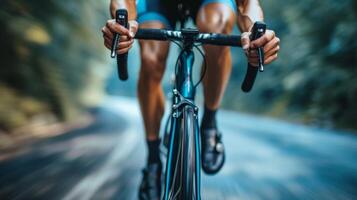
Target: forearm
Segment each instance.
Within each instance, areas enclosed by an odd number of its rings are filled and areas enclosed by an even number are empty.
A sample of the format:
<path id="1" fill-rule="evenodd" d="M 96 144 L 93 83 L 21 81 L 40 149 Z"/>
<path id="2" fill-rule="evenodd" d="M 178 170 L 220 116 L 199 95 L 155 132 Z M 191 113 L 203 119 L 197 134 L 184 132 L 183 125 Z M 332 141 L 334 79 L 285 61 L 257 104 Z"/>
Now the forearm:
<path id="1" fill-rule="evenodd" d="M 111 0 L 110 3 L 110 12 L 113 19 L 115 17 L 115 13 L 117 9 L 126 9 L 128 10 L 129 20 L 133 20 L 136 19 L 136 1 L 134 0 Z"/>
<path id="2" fill-rule="evenodd" d="M 237 24 L 241 32 L 248 32 L 254 23 L 254 22 L 258 21 L 262 21 L 264 20 L 263 13 L 262 9 L 259 3 L 259 0 L 236 0 L 236 2 L 238 9 Z"/>

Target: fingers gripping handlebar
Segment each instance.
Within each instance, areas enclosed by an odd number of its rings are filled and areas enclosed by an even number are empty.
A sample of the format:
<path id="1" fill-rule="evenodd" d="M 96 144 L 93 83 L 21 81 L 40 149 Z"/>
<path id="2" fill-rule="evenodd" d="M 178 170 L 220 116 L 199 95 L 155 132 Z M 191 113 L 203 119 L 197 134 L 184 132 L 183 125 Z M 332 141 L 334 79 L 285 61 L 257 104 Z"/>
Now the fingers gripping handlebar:
<path id="1" fill-rule="evenodd" d="M 185 35 L 192 30 L 186 29 L 182 29 L 181 31 L 177 31 L 158 29 L 139 29 L 135 37 L 136 39 L 153 40 L 159 40 L 163 41 L 168 40 L 185 41 Z M 197 35 L 189 42 L 197 43 L 217 45 L 226 46 L 241 46 L 240 35 L 229 35 L 210 33 L 199 33 L 196 29 Z M 257 74 L 258 70 L 262 72 L 264 69 L 263 65 L 264 61 L 264 53 L 262 47 L 257 49 L 259 57 L 258 67 L 253 66 L 248 63 L 247 71 L 243 82 L 241 87 L 244 92 L 249 92 L 252 88 L 254 84 Z M 120 80 L 128 80 L 127 61 L 128 53 L 117 55 L 118 72 Z M 252 33 L 250 37 L 251 41 L 255 40 L 259 38 L 264 34 L 266 29 L 266 25 L 262 22 L 256 22 L 253 26 Z M 116 12 L 116 22 L 125 27 L 128 28 L 128 12 L 124 9 L 118 9 Z M 111 56 L 114 58 L 116 54 L 116 48 L 120 39 L 119 34 L 115 34 L 112 45 L 111 52 Z"/>
<path id="2" fill-rule="evenodd" d="M 249 92 L 252 88 L 254 84 L 257 75 L 258 69 L 259 66 L 259 71 L 262 72 L 264 71 L 264 65 L 263 67 L 264 61 L 264 52 L 263 50 L 260 46 L 257 50 L 259 59 L 258 62 L 258 67 L 253 66 L 249 63 L 248 62 L 247 70 L 241 89 L 245 92 Z M 266 29 L 266 24 L 262 22 L 256 22 L 253 26 L 250 38 L 251 42 L 261 37 L 265 33 Z"/>
<path id="3" fill-rule="evenodd" d="M 128 53 L 124 53 L 124 54 L 117 55 L 117 65 L 119 78 L 124 81 L 128 79 L 127 63 Z M 116 12 L 116 22 L 128 29 L 128 13 L 126 9 L 118 9 Z M 114 36 L 111 48 L 111 57 L 114 58 L 116 54 L 116 50 L 119 42 L 120 40 L 120 36 L 117 32 Z"/>

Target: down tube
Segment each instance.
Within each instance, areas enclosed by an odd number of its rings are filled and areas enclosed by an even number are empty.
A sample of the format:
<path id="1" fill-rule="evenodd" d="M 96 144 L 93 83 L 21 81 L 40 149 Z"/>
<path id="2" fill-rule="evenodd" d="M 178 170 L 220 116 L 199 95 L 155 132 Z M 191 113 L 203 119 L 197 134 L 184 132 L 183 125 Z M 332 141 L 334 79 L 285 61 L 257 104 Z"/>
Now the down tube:
<path id="1" fill-rule="evenodd" d="M 181 55 L 179 59 L 179 66 L 177 74 L 177 80 L 176 84 L 177 88 L 182 96 L 187 99 L 194 100 L 195 94 L 195 89 L 192 78 L 193 65 L 194 61 L 194 54 L 192 50 L 185 50 Z"/>

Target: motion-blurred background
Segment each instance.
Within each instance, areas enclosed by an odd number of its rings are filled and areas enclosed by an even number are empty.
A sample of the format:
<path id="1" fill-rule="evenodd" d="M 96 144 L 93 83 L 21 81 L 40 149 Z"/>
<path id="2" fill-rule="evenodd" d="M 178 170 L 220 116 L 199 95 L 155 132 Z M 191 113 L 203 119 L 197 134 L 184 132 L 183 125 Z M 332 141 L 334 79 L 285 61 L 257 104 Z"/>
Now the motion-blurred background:
<path id="1" fill-rule="evenodd" d="M 110 95 L 135 97 L 137 76 L 140 64 L 137 43 L 130 53 L 130 77 L 128 82 L 118 82 L 115 62 L 109 57 L 109 51 L 103 46 L 101 28 L 109 17 L 109 1 L 87 0 L 68 1 L 40 0 L 35 1 L 23 0 L 1 0 L 0 5 L 0 152 L 2 160 L 11 159 L 11 153 L 16 152 L 26 144 L 26 140 L 36 140 L 50 133 L 56 135 L 92 123 L 94 110 Z M 264 119 L 276 119 L 327 131 L 333 131 L 335 135 L 347 135 L 348 140 L 356 141 L 357 117 L 357 1 L 349 0 L 325 0 L 321 1 L 309 0 L 300 1 L 292 0 L 261 0 L 262 6 L 265 12 L 265 18 L 269 28 L 274 30 L 281 39 L 281 49 L 278 60 L 267 67 L 265 72 L 260 74 L 252 92 L 248 94 L 241 93 L 240 87 L 246 68 L 246 60 L 241 50 L 232 48 L 233 58 L 233 72 L 222 105 L 223 109 L 264 116 Z M 172 44 L 166 75 L 163 84 L 166 92 L 170 92 L 170 77 L 177 50 Z M 356 185 L 356 168 L 351 167 L 349 184 Z M 1 185 L 5 185 L 15 180 L 8 178 L 2 180 L 0 175 Z M 0 194 L 7 196 L 12 192 L 0 188 Z M 350 154 L 356 156 L 356 146 L 352 146 Z M 201 58 L 197 55 L 197 72 L 199 70 Z M 346 195 L 342 198 L 351 199 L 354 197 Z M 348 194 L 357 194 L 351 189 Z M 351 166 L 356 167 L 356 163 L 352 161 Z M 200 95 L 197 100 L 203 101 Z"/>
<path id="2" fill-rule="evenodd" d="M 36 116 L 51 115 L 58 120 L 72 120 L 84 112 L 87 107 L 96 103 L 101 95 L 105 95 L 105 89 L 115 87 L 117 94 L 135 96 L 136 73 L 131 73 L 130 83 L 121 83 L 116 80 L 116 68 L 103 45 L 100 30 L 109 17 L 108 2 L 90 1 L 11 1 L 3 0 L 1 4 L 1 54 L 0 82 L 1 92 L 1 101 L 0 126 L 2 131 L 10 132 L 31 122 Z M 246 61 L 239 49 L 233 49 L 235 56 L 233 72 L 223 103 L 223 108 L 266 115 L 326 127 L 356 130 L 357 100 L 357 66 L 357 43 L 354 37 L 357 33 L 356 8 L 356 1 L 274 1 L 266 0 L 261 2 L 265 11 L 266 21 L 270 28 L 276 31 L 281 39 L 281 51 L 279 59 L 260 75 L 253 92 L 247 95 L 242 93 L 239 88 L 246 65 Z M 139 63 L 129 66 L 136 72 L 139 67 Z M 112 75 L 113 80 L 108 81 Z"/>

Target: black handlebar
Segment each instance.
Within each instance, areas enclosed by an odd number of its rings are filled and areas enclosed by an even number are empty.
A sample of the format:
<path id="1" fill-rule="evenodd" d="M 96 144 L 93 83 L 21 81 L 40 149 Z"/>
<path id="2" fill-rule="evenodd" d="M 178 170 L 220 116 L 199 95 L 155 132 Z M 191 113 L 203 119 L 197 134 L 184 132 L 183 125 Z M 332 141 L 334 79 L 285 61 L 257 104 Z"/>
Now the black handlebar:
<path id="1" fill-rule="evenodd" d="M 165 41 L 170 40 L 174 40 L 181 41 L 185 39 L 185 34 L 190 31 L 194 31 L 191 29 L 184 29 L 180 31 L 176 31 L 161 29 L 139 29 L 136 34 L 135 37 L 136 39 L 153 40 Z M 198 33 L 195 37 L 193 42 L 222 46 L 233 46 L 240 47 L 241 45 L 241 39 L 240 35 L 228 35 L 212 33 Z"/>
<path id="2" fill-rule="evenodd" d="M 138 29 L 138 30 L 135 36 L 135 39 L 152 40 L 164 41 L 168 40 L 167 31 L 169 30 L 159 29 Z"/>
<path id="3" fill-rule="evenodd" d="M 117 66 L 119 78 L 120 80 L 124 81 L 128 79 L 127 63 L 128 53 L 123 53 L 125 54 L 121 54 L 117 55 Z M 126 9 L 118 9 L 116 12 L 116 22 L 121 25 L 128 29 L 128 13 Z M 114 58 L 116 54 L 116 48 L 120 40 L 120 35 L 116 33 L 113 39 L 113 41 L 111 51 L 111 57 Z"/>
<path id="4" fill-rule="evenodd" d="M 241 87 L 242 91 L 247 92 L 249 92 L 252 88 L 254 84 L 257 75 L 258 69 L 259 66 L 259 71 L 262 72 L 264 71 L 264 65 L 263 67 L 264 59 L 264 53 L 261 47 L 257 49 L 258 53 L 259 59 L 258 67 L 253 66 L 249 63 L 248 62 L 247 71 L 244 80 Z M 261 22 L 257 22 L 253 25 L 252 32 L 250 38 L 251 41 L 253 41 L 259 38 L 264 34 L 266 30 L 266 26 L 265 23 Z"/>
<path id="5" fill-rule="evenodd" d="M 134 37 L 137 39 L 166 41 L 167 40 L 186 41 L 188 35 L 190 35 L 190 42 L 195 43 L 208 44 L 222 46 L 236 46 L 241 47 L 241 35 L 230 35 L 211 33 L 200 33 L 196 30 L 190 29 L 183 29 L 180 31 L 176 31 L 160 29 L 139 29 Z M 253 86 L 258 71 L 258 67 L 255 67 L 248 63 L 247 71 L 241 88 L 245 92 L 249 92 Z M 127 61 L 128 53 L 124 53 L 126 54 L 117 55 L 117 59 L 118 71 L 120 80 L 128 80 Z M 262 22 L 256 22 L 253 27 L 251 36 L 250 40 L 254 40 L 260 37 L 264 34 L 266 29 L 266 25 Z M 124 9 L 118 9 L 116 12 L 116 22 L 125 27 L 128 28 L 128 12 Z M 118 34 L 115 34 L 113 40 L 111 56 L 115 58 L 115 51 L 118 44 L 120 38 Z M 259 67 L 260 71 L 264 71 L 263 64 L 264 58 L 264 54 L 262 48 L 258 48 L 259 60 Z M 192 38 L 192 33 L 194 35 Z"/>

